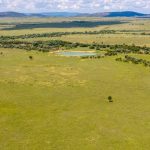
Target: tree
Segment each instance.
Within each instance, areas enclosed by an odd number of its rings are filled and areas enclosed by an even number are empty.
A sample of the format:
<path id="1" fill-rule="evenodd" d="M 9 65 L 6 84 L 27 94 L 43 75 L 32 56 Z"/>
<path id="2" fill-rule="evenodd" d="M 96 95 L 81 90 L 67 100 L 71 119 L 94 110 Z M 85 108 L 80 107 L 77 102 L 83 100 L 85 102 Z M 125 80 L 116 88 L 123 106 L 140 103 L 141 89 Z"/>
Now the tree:
<path id="1" fill-rule="evenodd" d="M 33 58 L 33 56 L 29 56 L 29 59 L 32 60 Z"/>
<path id="2" fill-rule="evenodd" d="M 108 98 L 109 102 L 113 102 L 112 97 L 113 96 L 108 96 Z"/>

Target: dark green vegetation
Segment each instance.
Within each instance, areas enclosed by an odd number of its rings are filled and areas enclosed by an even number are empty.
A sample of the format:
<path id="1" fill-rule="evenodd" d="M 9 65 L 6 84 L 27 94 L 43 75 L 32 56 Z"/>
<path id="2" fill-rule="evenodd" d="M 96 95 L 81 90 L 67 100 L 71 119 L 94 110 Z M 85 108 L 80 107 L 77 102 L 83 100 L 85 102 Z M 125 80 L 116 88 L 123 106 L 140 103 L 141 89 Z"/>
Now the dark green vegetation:
<path id="1" fill-rule="evenodd" d="M 150 42 L 145 43 L 145 39 L 149 40 L 149 33 L 150 22 L 146 20 L 124 20 L 129 23 L 99 26 L 94 28 L 52 28 L 37 28 L 25 30 L 0 30 L 0 150 L 95 150 L 150 150 L 150 121 L 150 68 L 145 66 L 150 66 Z M 57 52 L 87 52 L 97 54 L 93 56 L 71 57 L 59 56 Z M 27 21 L 23 20 L 25 24 L 34 24 L 31 19 Z M 106 37 L 109 43 L 101 42 L 100 39 L 105 40 Z M 1 20 L 4 24 L 9 22 L 11 24 L 9 20 Z M 20 20 L 16 20 L 12 26 L 20 22 Z M 131 38 L 131 44 L 127 43 Z M 89 18 L 85 19 L 92 22 Z M 140 42 L 139 45 L 134 44 Z M 141 34 L 146 32 L 146 35 Z"/>
<path id="2" fill-rule="evenodd" d="M 0 39 L 2 40 L 17 39 L 21 39 L 19 38 L 24 39 L 30 38 L 45 37 L 59 37 L 67 35 L 85 34 L 89 35 L 92 34 L 96 35 L 94 34 L 114 34 L 117 32 L 114 30 L 102 30 L 100 31 L 93 31 L 77 32 L 54 32 L 50 33 L 34 34 L 28 34 L 16 36 L 0 36 Z"/>
<path id="3" fill-rule="evenodd" d="M 108 96 L 108 98 L 109 102 L 113 102 L 112 97 L 113 96 Z"/>
<path id="4" fill-rule="evenodd" d="M 79 34 L 84 35 L 84 34 L 87 35 L 95 35 L 99 34 L 97 35 L 106 34 L 122 34 L 120 33 L 126 34 L 141 35 L 150 35 L 150 33 L 144 33 L 146 32 L 138 33 L 140 31 L 134 31 L 133 34 L 131 30 L 117 30 L 119 31 L 113 30 L 101 30 L 99 31 L 93 31 L 77 32 L 54 32 L 50 33 L 34 34 L 29 34 L 14 36 L 0 36 L 0 40 L 4 40 L 17 39 L 26 39 L 31 38 L 46 37 L 59 37 L 69 35 L 81 35 Z"/>
<path id="5" fill-rule="evenodd" d="M 100 52 L 101 48 L 108 50 L 107 51 L 106 55 L 110 56 L 115 55 L 118 53 L 137 53 L 150 54 L 150 48 L 145 46 L 143 47 L 132 45 L 125 45 L 127 44 L 119 45 L 109 45 L 93 43 L 94 44 L 79 43 L 73 42 L 75 43 L 65 41 L 57 40 L 43 41 L 29 42 L 23 41 L 9 40 L 5 40 L 9 38 L 4 36 L 0 42 L 0 47 L 5 48 L 16 48 L 30 50 L 35 50 L 48 52 L 61 49 L 63 48 L 67 49 L 71 49 L 81 47 L 87 47 L 90 49 L 95 49 Z"/>
<path id="6" fill-rule="evenodd" d="M 135 64 L 142 64 L 147 67 L 150 67 L 150 61 L 149 61 L 142 59 L 136 58 L 126 55 L 124 59 L 120 58 L 116 58 L 116 61 L 131 62 Z"/>

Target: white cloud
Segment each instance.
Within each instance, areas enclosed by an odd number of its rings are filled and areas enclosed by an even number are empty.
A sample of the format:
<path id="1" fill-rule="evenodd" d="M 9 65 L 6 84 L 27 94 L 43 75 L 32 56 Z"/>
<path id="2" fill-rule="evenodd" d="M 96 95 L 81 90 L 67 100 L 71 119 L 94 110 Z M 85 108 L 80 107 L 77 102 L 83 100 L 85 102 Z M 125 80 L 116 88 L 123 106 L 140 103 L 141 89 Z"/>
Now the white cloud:
<path id="1" fill-rule="evenodd" d="M 3 11 L 18 11 L 33 12 L 50 11 L 48 12 L 55 11 L 71 11 L 90 12 L 96 12 L 109 11 L 128 10 L 132 10 L 141 12 L 141 11 L 145 12 L 150 13 L 150 0 L 0 0 L 0 10 Z"/>

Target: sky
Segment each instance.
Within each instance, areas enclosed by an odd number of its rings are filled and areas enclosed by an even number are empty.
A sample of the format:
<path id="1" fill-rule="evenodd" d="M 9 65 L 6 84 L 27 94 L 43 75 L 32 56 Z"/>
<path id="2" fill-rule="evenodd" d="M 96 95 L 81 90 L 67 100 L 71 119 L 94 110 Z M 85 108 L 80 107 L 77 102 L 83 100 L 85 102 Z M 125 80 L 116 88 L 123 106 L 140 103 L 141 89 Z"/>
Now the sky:
<path id="1" fill-rule="evenodd" d="M 36 12 L 34 13 L 41 12 L 82 12 L 87 13 L 100 12 L 119 11 L 135 11 L 145 13 L 150 13 L 150 0 L 0 0 L 0 11 L 10 11 L 29 12 Z"/>

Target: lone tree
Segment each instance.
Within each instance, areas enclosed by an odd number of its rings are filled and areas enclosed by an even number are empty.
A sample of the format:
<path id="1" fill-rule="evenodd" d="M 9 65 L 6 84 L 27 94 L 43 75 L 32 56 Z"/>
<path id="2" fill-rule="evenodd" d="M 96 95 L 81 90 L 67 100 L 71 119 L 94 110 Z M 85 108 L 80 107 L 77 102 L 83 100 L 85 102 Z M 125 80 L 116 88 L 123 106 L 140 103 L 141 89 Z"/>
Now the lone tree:
<path id="1" fill-rule="evenodd" d="M 112 97 L 113 96 L 108 96 L 108 98 L 109 102 L 113 102 Z"/>
<path id="2" fill-rule="evenodd" d="M 32 60 L 33 60 L 33 56 L 29 56 L 29 59 Z"/>

